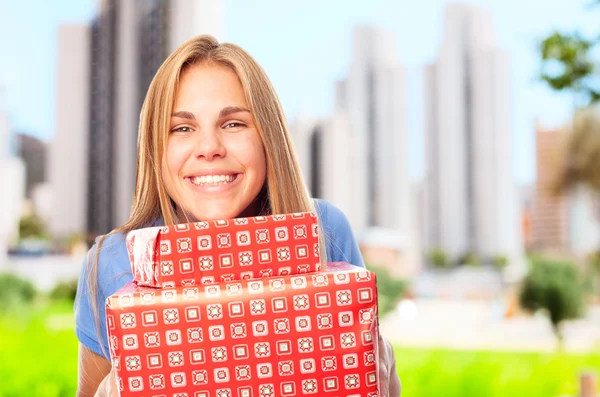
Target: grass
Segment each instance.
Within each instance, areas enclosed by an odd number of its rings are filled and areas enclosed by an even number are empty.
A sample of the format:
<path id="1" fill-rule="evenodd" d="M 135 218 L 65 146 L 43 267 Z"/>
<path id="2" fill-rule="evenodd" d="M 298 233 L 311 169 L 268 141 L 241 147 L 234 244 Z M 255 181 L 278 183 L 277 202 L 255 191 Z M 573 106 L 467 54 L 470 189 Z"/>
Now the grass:
<path id="1" fill-rule="evenodd" d="M 576 396 L 578 391 L 577 380 L 580 370 L 591 369 L 600 375 L 600 354 L 578 355 L 569 354 L 513 353 L 508 352 L 429 350 L 396 348 L 397 367 L 403 386 L 403 397 L 494 397 L 498 396 L 525 397 L 543 397 Z M 58 397 L 75 395 L 77 374 L 77 341 L 72 330 L 72 303 L 56 303 L 49 306 L 42 305 L 8 316 L 0 317 L 0 397 L 34 396 L 39 397 Z"/>
<path id="2" fill-rule="evenodd" d="M 395 348 L 397 366 L 402 382 L 404 396 L 415 397 L 427 396 L 462 397 L 466 396 L 489 397 L 503 396 L 520 397 L 541 397 L 574 396 L 578 395 L 578 377 L 582 370 L 591 370 L 600 375 L 600 354 L 577 355 L 560 353 L 552 354 L 540 353 L 472 351 L 425 350 Z"/>
<path id="3" fill-rule="evenodd" d="M 73 332 L 72 303 L 60 303 L 48 307 L 44 305 L 27 310 L 23 310 L 10 316 L 0 317 L 0 397 L 16 397 L 26 396 L 53 397 L 74 396 L 76 391 L 77 371 L 77 340 Z"/>

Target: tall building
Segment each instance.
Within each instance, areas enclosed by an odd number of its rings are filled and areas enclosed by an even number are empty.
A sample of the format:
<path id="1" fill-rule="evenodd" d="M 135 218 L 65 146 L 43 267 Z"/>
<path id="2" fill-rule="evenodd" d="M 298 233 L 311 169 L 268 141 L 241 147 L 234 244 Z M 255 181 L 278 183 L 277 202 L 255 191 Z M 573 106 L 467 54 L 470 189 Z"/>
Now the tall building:
<path id="1" fill-rule="evenodd" d="M 568 198 L 566 194 L 558 194 L 555 190 L 557 180 L 564 166 L 565 152 L 569 134 L 563 129 L 544 129 L 537 125 L 536 130 L 536 167 L 537 175 L 532 209 L 531 224 L 531 246 L 535 249 L 542 249 L 549 248 L 561 250 L 567 249 L 569 243 Z"/>
<path id="2" fill-rule="evenodd" d="M 598 252 L 600 239 L 600 211 L 597 194 L 582 186 L 578 186 L 569 196 L 569 251 L 578 256 L 586 256 L 595 252 Z"/>
<path id="3" fill-rule="evenodd" d="M 0 191 L 0 269 L 5 263 L 9 243 L 18 236 L 18 228 L 21 211 L 25 194 L 25 166 L 23 161 L 14 155 L 12 147 L 12 137 L 9 119 L 3 104 L 3 91 L 0 86 L 0 171 L 0 186 L 4 187 Z"/>
<path id="4" fill-rule="evenodd" d="M 437 61 L 424 69 L 427 184 L 426 189 L 427 203 L 425 233 L 427 249 L 441 248 L 454 259 L 470 251 L 486 259 L 500 254 L 516 261 L 522 257 L 521 229 L 519 225 L 516 188 L 512 174 L 510 89 L 509 56 L 497 47 L 494 37 L 491 16 L 472 5 L 457 3 L 448 6 L 445 13 L 444 38 Z"/>
<path id="5" fill-rule="evenodd" d="M 352 160 L 352 154 L 349 149 L 348 140 L 348 132 L 350 128 L 350 123 L 346 114 L 341 111 L 337 111 L 328 117 L 318 120 L 312 120 L 308 118 L 299 118 L 291 126 L 296 150 L 305 181 L 312 197 L 326 199 L 342 210 L 348 217 L 351 223 L 356 219 L 352 217 L 353 204 L 353 195 L 355 194 L 354 175 L 356 165 Z"/>
<path id="6" fill-rule="evenodd" d="M 35 186 L 46 181 L 47 145 L 45 142 L 33 136 L 26 134 L 20 133 L 16 135 L 18 150 L 18 156 L 23 159 L 26 166 L 26 195 L 30 199 Z"/>
<path id="7" fill-rule="evenodd" d="M 48 162 L 48 177 L 51 193 L 45 196 L 52 201 L 48 226 L 51 233 L 57 237 L 64 237 L 74 234 L 82 234 L 86 229 L 86 219 L 88 180 L 88 152 L 92 156 L 103 148 L 99 145 L 90 146 L 94 150 L 88 150 L 88 140 L 90 105 L 90 72 L 89 68 L 90 52 L 90 29 L 83 25 L 62 25 L 58 29 L 57 84 L 57 116 L 56 133 L 49 145 Z"/>
<path id="8" fill-rule="evenodd" d="M 563 172 L 571 133 L 570 127 L 551 129 L 545 129 L 538 125 L 536 129 L 536 163 L 537 175 L 532 214 L 532 237 L 531 248 L 538 251 L 564 254 L 587 255 L 597 250 L 600 239 L 600 223 L 597 199 L 595 195 L 584 186 L 577 187 L 568 192 L 557 193 L 555 189 L 558 178 Z"/>
<path id="9" fill-rule="evenodd" d="M 400 66 L 396 56 L 395 44 L 391 33 L 367 26 L 360 26 L 354 30 L 353 55 L 348 75 L 344 80 L 339 82 L 336 88 L 336 108 L 345 112 L 349 120 L 348 135 L 340 141 L 351 154 L 352 170 L 352 205 L 348 215 L 356 230 L 368 227 L 379 227 L 397 230 L 409 234 L 410 200 L 410 192 L 407 165 L 407 146 L 405 90 L 405 70 Z"/>
<path id="10" fill-rule="evenodd" d="M 106 0 L 102 2 L 99 16 L 93 22 L 91 28 L 91 79 L 89 145 L 95 149 L 90 152 L 87 204 L 87 232 L 90 237 L 108 232 L 128 219 L 134 190 L 135 178 L 138 122 L 142 103 L 149 85 L 159 67 L 169 54 L 185 41 L 194 36 L 205 33 L 221 37 L 221 2 L 217 0 L 171 0 L 122 1 Z"/>

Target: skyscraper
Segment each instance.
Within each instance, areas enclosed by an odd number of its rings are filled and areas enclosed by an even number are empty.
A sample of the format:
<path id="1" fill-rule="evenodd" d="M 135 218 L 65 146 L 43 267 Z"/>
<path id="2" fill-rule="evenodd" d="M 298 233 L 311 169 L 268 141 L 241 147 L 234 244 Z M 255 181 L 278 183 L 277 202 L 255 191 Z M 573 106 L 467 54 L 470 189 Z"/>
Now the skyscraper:
<path id="1" fill-rule="evenodd" d="M 509 56 L 495 45 L 491 15 L 471 5 L 458 3 L 448 6 L 445 15 L 444 40 L 441 46 L 438 60 L 425 68 L 424 76 L 426 104 L 425 115 L 426 130 L 427 198 L 425 244 L 429 249 L 440 248 L 454 258 L 470 252 L 485 258 L 503 255 L 513 258 L 521 257 L 521 232 L 517 215 L 516 190 L 512 175 L 510 89 Z"/>
<path id="2" fill-rule="evenodd" d="M 569 135 L 565 129 L 546 129 L 536 126 L 536 181 L 531 220 L 532 232 L 532 246 L 537 249 L 551 248 L 557 250 L 566 250 L 568 245 L 569 224 L 568 219 L 568 195 L 555 193 L 555 185 L 564 166 L 565 153 Z"/>
<path id="3" fill-rule="evenodd" d="M 19 219 L 22 212 L 22 206 L 25 195 L 25 166 L 23 161 L 19 158 L 15 156 L 11 147 L 12 135 L 7 111 L 4 106 L 3 88 L 0 84 L 0 171 L 0 186 L 4 187 L 0 191 L 0 268 L 3 266 L 6 259 L 8 245 L 11 240 L 18 236 L 18 231 Z"/>
<path id="4" fill-rule="evenodd" d="M 348 76 L 337 84 L 336 108 L 345 112 L 349 120 L 347 135 L 337 144 L 342 145 L 351 153 L 350 161 L 354 165 L 350 171 L 352 177 L 352 201 L 349 216 L 355 228 L 378 227 L 398 230 L 409 234 L 410 192 L 408 177 L 406 145 L 405 80 L 405 71 L 397 62 L 395 44 L 391 33 L 368 26 L 360 26 L 354 30 L 353 55 Z"/>
<path id="5" fill-rule="evenodd" d="M 16 135 L 18 150 L 18 156 L 22 158 L 26 166 L 26 196 L 30 198 L 36 185 L 46 182 L 47 143 L 31 135 L 20 133 Z"/>
<path id="6" fill-rule="evenodd" d="M 97 235 L 109 232 L 113 227 L 114 199 L 115 191 L 113 175 L 115 165 L 114 140 L 116 133 L 114 126 L 114 111 L 120 104 L 115 96 L 115 70 L 117 66 L 114 48 L 117 40 L 115 36 L 117 32 L 116 23 L 117 6 L 111 1 L 105 1 L 98 17 L 91 24 L 91 57 L 89 65 L 90 69 L 89 126 L 89 133 L 87 137 L 88 157 L 87 178 L 86 235 L 91 239 Z M 120 172 L 129 172 L 126 168 Z"/>
<path id="7" fill-rule="evenodd" d="M 88 150 L 88 140 L 90 105 L 89 99 L 90 95 L 90 28 L 84 25 L 62 25 L 58 29 L 57 84 L 57 116 L 56 133 L 49 145 L 47 178 L 50 185 L 51 210 L 49 212 L 49 230 L 55 237 L 65 237 L 72 234 L 79 234 L 85 232 L 86 222 L 89 158 L 88 151 L 93 155 L 103 150 L 103 146 L 94 144 L 91 151 Z"/>
<path id="8" fill-rule="evenodd" d="M 356 165 L 352 161 L 352 154 L 349 149 L 348 135 L 350 127 L 349 119 L 345 113 L 340 110 L 325 118 L 317 120 L 311 120 L 307 118 L 299 118 L 291 126 L 296 150 L 305 181 L 312 197 L 329 200 L 346 214 L 351 223 L 356 220 L 352 211 L 353 207 L 354 181 L 354 170 Z"/>
<path id="9" fill-rule="evenodd" d="M 99 16 L 92 23 L 91 97 L 89 146 L 95 148 L 90 153 L 89 161 L 87 229 L 89 237 L 105 233 L 128 220 L 135 181 L 137 134 L 140 109 L 150 82 L 165 58 L 183 42 L 199 34 L 206 33 L 219 37 L 221 33 L 221 5 L 219 0 L 163 0 L 123 1 L 107 0 L 102 2 Z"/>

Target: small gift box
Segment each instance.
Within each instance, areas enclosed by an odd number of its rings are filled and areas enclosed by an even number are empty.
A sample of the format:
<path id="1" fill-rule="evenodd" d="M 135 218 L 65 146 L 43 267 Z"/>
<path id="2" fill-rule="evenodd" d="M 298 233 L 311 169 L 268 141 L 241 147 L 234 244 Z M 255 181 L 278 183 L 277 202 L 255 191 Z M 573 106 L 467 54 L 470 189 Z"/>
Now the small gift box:
<path id="1" fill-rule="evenodd" d="M 191 223 L 169 226 L 146 228 L 130 232 L 127 237 L 127 244 L 135 283 L 142 286 L 161 287 L 175 287 L 283 275 L 308 273 L 318 271 L 320 267 L 318 228 L 317 216 L 312 213 L 297 213 L 295 214 L 277 215 Z"/>

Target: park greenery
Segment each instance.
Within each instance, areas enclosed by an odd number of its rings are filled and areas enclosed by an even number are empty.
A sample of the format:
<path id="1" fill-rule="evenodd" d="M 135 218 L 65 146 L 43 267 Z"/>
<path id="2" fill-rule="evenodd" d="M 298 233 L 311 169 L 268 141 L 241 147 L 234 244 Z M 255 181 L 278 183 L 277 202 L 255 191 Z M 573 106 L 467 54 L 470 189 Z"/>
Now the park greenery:
<path id="1" fill-rule="evenodd" d="M 587 37 L 576 30 L 571 32 L 555 31 L 541 41 L 539 46 L 540 66 L 539 79 L 553 91 L 567 93 L 573 98 L 573 117 L 569 128 L 571 132 L 565 156 L 560 162 L 564 165 L 556 176 L 555 193 L 567 193 L 580 186 L 584 187 L 595 194 L 596 203 L 600 202 L 600 71 L 599 67 L 600 32 L 594 37 Z M 600 10 L 600 0 L 594 0 L 587 6 L 595 11 Z M 600 205 L 596 205 L 596 217 L 600 222 Z"/>
<path id="2" fill-rule="evenodd" d="M 538 259 L 531 263 L 530 270 L 523 282 L 519 296 L 519 300 L 522 307 L 533 312 L 542 311 L 547 315 L 558 342 L 558 347 L 562 347 L 563 339 L 562 327 L 565 321 L 578 318 L 583 314 L 584 304 L 583 285 L 578 269 L 569 262 Z"/>
<path id="3" fill-rule="evenodd" d="M 19 222 L 19 236 L 21 240 L 30 239 L 39 239 L 44 240 L 49 238 L 46 228 L 43 222 L 39 217 L 34 214 L 33 214 L 22 217 Z"/>
<path id="4" fill-rule="evenodd" d="M 407 290 L 408 282 L 393 276 L 387 268 L 382 266 L 377 266 L 367 265 L 367 268 L 375 273 L 377 281 L 378 299 L 378 313 L 380 318 L 382 318 L 387 314 L 394 310 L 398 302 L 402 297 L 403 293 Z"/>
<path id="5" fill-rule="evenodd" d="M 397 369 L 403 383 L 403 395 L 415 397 L 479 397 L 514 396 L 543 397 L 565 395 L 576 395 L 578 388 L 577 382 L 580 372 L 584 369 L 600 370 L 600 355 L 595 352 L 586 354 L 505 352 L 440 350 L 436 349 L 418 349 L 395 346 Z M 28 309 L 16 313 L 0 315 L 0 373 L 2 377 L 0 384 L 0 397 L 34 396 L 39 397 L 63 397 L 75 395 L 77 378 L 77 340 L 74 334 L 72 304 L 70 300 L 44 300 L 39 296 L 28 304 Z"/>

